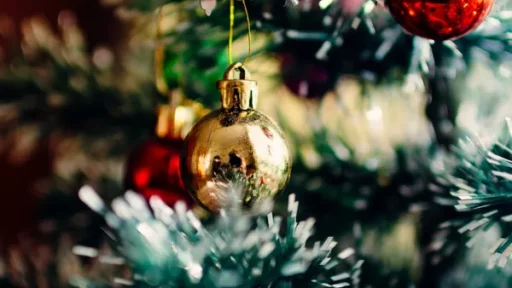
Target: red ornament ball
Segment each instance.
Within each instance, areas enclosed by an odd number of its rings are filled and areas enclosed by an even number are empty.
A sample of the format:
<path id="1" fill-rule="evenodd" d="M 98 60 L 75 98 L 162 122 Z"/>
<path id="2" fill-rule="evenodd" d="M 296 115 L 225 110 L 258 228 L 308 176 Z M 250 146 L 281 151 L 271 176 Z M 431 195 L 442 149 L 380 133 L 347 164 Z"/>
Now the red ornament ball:
<path id="1" fill-rule="evenodd" d="M 445 40 L 459 38 L 471 32 L 479 26 L 490 12 L 495 0 L 386 0 L 386 5 L 394 18 L 407 32 L 422 37 L 434 40 Z"/>
<path id="2" fill-rule="evenodd" d="M 331 87 L 330 79 L 328 70 L 322 62 L 317 60 L 305 61 L 301 61 L 299 57 L 294 56 L 290 54 L 282 54 L 280 57 L 283 82 L 288 89 L 295 95 L 301 98 L 314 99 L 321 98 Z"/>
<path id="3" fill-rule="evenodd" d="M 132 151 L 127 162 L 125 178 L 125 188 L 142 194 L 148 200 L 153 196 L 158 196 L 168 205 L 172 207 L 177 201 L 185 201 L 190 208 L 194 201 L 184 187 L 181 179 L 179 166 L 180 164 L 180 157 L 183 141 L 179 140 L 163 138 L 159 138 L 155 136 L 144 141 Z"/>

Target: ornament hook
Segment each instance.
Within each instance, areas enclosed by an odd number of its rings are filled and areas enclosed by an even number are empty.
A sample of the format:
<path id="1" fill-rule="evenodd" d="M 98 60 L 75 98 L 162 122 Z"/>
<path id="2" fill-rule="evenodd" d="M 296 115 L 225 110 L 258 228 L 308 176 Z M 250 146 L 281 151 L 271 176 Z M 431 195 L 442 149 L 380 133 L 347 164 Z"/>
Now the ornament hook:
<path id="1" fill-rule="evenodd" d="M 243 80 L 252 80 L 250 72 L 246 70 L 242 63 L 237 62 L 229 66 L 226 70 L 224 74 L 224 80 L 234 80 L 238 79 Z M 237 75 L 237 71 L 238 73 L 238 78 Z"/>
<path id="2" fill-rule="evenodd" d="M 234 63 L 228 67 L 224 74 L 224 79 L 219 81 L 218 82 L 218 87 L 220 91 L 222 107 L 227 110 L 235 109 L 240 110 L 248 110 L 253 109 L 256 107 L 258 92 L 256 81 L 252 80 L 250 72 L 244 67 L 242 63 Z"/>

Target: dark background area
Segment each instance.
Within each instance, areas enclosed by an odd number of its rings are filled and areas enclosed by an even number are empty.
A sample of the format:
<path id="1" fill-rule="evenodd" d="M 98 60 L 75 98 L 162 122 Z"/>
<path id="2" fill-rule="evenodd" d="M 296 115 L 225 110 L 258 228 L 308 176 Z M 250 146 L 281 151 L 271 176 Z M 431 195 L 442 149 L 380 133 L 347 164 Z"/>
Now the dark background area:
<path id="1" fill-rule="evenodd" d="M 14 163 L 10 159 L 17 140 L 16 136 L 9 127 L 0 127 L 0 132 L 4 137 L 0 137 L 0 185 L 2 192 L 0 196 L 0 243 L 5 248 L 18 241 L 19 236 L 26 234 L 34 234 L 37 229 L 36 204 L 44 191 L 47 183 L 52 175 L 54 157 L 51 141 L 46 140 L 35 147 L 21 163 Z M 7 16 L 14 22 L 16 31 L 19 35 L 19 26 L 23 20 L 36 16 L 46 18 L 56 30 L 60 12 L 68 10 L 75 14 L 79 25 L 83 29 L 89 50 L 102 44 L 113 48 L 122 41 L 124 36 L 123 27 L 116 17 L 114 9 L 107 9 L 96 0 L 0 0 L 0 18 Z M 5 44 L 5 40 L 0 36 L 0 45 Z M 0 99 L 2 94 L 0 90 Z"/>
<path id="2" fill-rule="evenodd" d="M 14 1 L 8 0 L 0 0 L 0 15 L 7 15 L 11 18 L 18 24 L 25 18 L 36 16 L 44 16 L 55 28 L 57 23 L 59 13 L 64 10 L 69 10 L 76 14 L 80 26 L 86 34 L 86 38 L 91 48 L 100 45 L 114 46 L 123 38 L 122 26 L 117 18 L 115 18 L 113 9 L 107 9 L 97 0 L 18 0 Z"/>

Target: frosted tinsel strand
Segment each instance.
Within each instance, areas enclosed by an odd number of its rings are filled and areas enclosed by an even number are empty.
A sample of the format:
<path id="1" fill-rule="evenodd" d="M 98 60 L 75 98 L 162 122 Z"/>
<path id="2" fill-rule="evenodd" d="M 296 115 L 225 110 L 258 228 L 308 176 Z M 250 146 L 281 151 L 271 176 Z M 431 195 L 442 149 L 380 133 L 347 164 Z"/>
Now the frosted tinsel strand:
<path id="1" fill-rule="evenodd" d="M 331 255 L 336 243 L 331 237 L 322 242 L 317 242 L 311 247 L 306 247 L 306 242 L 313 233 L 314 219 L 298 222 L 296 221 L 298 205 L 293 194 L 289 196 L 288 216 L 282 228 L 283 219 L 268 212 L 272 206 L 268 203 L 262 203 L 257 210 L 245 211 L 235 207 L 222 210 L 211 225 L 204 226 L 198 218 L 181 203 L 176 204 L 175 208 L 168 207 L 158 198 L 151 198 L 148 208 L 143 198 L 130 190 L 122 197 L 116 198 L 112 203 L 112 211 L 108 209 L 91 187 L 85 185 L 79 192 L 80 198 L 92 209 L 104 216 L 112 233 L 112 247 L 120 256 L 102 255 L 95 249 L 77 246 L 73 251 L 78 255 L 87 257 L 98 258 L 100 262 L 117 265 L 128 264 L 133 270 L 133 279 L 114 279 L 114 283 L 147 287 L 245 287 L 249 288 L 264 287 L 357 287 L 362 260 L 352 261 L 354 249 L 346 249 L 337 255 Z M 233 182 L 227 184 L 235 186 L 224 191 L 233 191 L 237 189 Z M 76 283 L 84 283 L 78 279 Z"/>
<path id="2" fill-rule="evenodd" d="M 451 197 L 439 197 L 438 202 L 445 205 L 453 205 L 457 211 L 464 212 L 460 219 L 447 221 L 441 225 L 442 231 L 456 229 L 458 233 L 465 234 L 470 237 L 466 244 L 469 247 L 477 244 L 495 224 L 506 224 L 512 220 L 512 121 L 507 118 L 505 127 L 499 138 L 489 147 L 479 141 L 468 138 L 460 143 L 455 153 L 455 157 L 449 159 L 442 164 L 447 166 L 442 168 L 439 174 L 437 183 L 433 187 L 437 189 L 448 189 Z M 489 264 L 489 269 L 497 265 L 503 268 L 512 252 L 512 233 L 500 239 L 491 250 L 492 255 Z M 432 246 L 433 250 L 440 250 L 445 245 L 449 233 L 441 231 Z"/>

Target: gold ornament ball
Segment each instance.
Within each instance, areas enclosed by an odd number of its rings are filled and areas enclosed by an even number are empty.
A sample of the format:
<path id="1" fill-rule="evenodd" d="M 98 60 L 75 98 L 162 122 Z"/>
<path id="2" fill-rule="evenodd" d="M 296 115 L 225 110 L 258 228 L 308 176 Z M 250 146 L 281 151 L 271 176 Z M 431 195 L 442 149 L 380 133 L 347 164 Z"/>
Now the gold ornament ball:
<path id="1" fill-rule="evenodd" d="M 233 198 L 238 199 L 242 207 L 250 209 L 257 201 L 276 197 L 279 192 L 283 190 L 289 180 L 291 171 L 291 155 L 289 147 L 283 133 L 275 122 L 263 114 L 255 110 L 257 98 L 257 83 L 251 79 L 250 75 L 239 62 L 230 66 L 224 74 L 224 79 L 217 83 L 221 94 L 222 108 L 214 111 L 202 118 L 192 129 L 186 138 L 181 157 L 181 176 L 186 188 L 200 205 L 212 212 L 216 212 L 227 205 L 232 205 Z M 229 182 L 233 184 L 236 189 L 230 189 Z M 238 195 L 229 195 L 229 193 L 242 193 Z"/>

